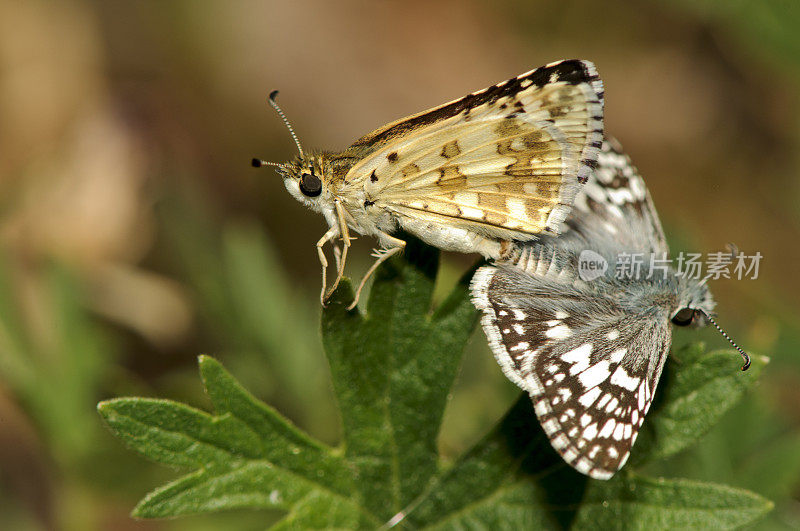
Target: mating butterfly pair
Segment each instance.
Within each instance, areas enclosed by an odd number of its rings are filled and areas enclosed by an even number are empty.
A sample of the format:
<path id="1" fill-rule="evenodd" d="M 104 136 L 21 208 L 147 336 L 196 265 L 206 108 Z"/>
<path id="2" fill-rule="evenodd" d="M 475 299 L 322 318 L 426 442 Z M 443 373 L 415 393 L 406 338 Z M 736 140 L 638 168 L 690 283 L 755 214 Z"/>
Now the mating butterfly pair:
<path id="1" fill-rule="evenodd" d="M 670 325 L 702 325 L 712 319 L 713 300 L 704 283 L 677 275 L 673 269 L 644 266 L 634 278 L 617 279 L 614 274 L 619 257 L 628 252 L 664 257 L 668 250 L 661 226 L 642 178 L 616 144 L 603 140 L 603 86 L 592 63 L 574 60 L 552 63 L 428 111 L 391 123 L 361 138 L 342 152 L 305 153 L 272 94 L 270 100 L 289 128 L 300 154 L 295 160 L 280 164 L 254 159 L 254 166 L 276 165 L 290 194 L 308 207 L 323 214 L 330 228 L 316 244 L 322 269 L 322 303 L 342 278 L 352 232 L 375 236 L 380 243 L 375 262 L 360 283 L 351 307 L 355 306 L 364 283 L 381 262 L 403 249 L 405 242 L 391 234 L 400 228 L 443 250 L 480 253 L 496 262 L 477 271 L 471 285 L 474 305 L 483 312 L 482 325 L 505 376 L 530 394 L 537 416 L 552 445 L 573 468 L 596 479 L 608 479 L 625 464 L 653 397 L 671 342 Z M 583 252 L 605 263 L 605 272 L 582 278 L 579 269 Z M 327 292 L 325 243 L 332 244 L 338 275 Z"/>

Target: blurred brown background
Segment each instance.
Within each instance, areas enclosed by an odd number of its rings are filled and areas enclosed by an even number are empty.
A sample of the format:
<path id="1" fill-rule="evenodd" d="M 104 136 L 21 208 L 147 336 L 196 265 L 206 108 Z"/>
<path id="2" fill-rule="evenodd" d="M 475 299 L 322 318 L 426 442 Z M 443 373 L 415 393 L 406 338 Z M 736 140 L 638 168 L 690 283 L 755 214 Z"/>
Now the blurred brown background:
<path id="1" fill-rule="evenodd" d="M 789 2 L 464 1 L 120 2 L 1 0 L 0 5 L 0 529 L 263 529 L 266 515 L 245 512 L 167 522 L 134 522 L 126 515 L 141 495 L 175 475 L 136 458 L 105 432 L 93 408 L 98 400 L 128 394 L 169 397 L 207 408 L 194 362 L 200 352 L 218 357 L 253 392 L 325 442 L 336 443 L 339 428 L 317 331 L 319 273 L 314 244 L 325 230 L 324 220 L 289 198 L 275 172 L 249 168 L 253 155 L 280 162 L 296 154 L 287 132 L 265 101 L 270 89 L 281 89 L 280 102 L 306 147 L 340 149 L 380 125 L 563 57 L 594 60 L 606 86 L 606 130 L 621 141 L 646 179 L 676 251 L 712 252 L 732 242 L 745 252 L 764 255 L 758 280 L 713 282 L 721 323 L 744 347 L 773 358 L 756 395 L 691 454 L 677 459 L 666 471 L 752 487 L 742 470 L 762 467 L 752 449 L 778 446 L 791 473 L 770 493 L 779 506 L 763 528 L 800 527 L 800 480 L 800 398 L 800 274 L 800 171 L 800 4 Z M 440 447 L 449 458 L 466 449 L 500 416 L 517 393 L 496 368 L 481 334 L 476 332 L 448 413 Z M 441 293 L 476 259 L 471 256 L 444 256 Z M 372 240 L 357 240 L 350 274 L 358 278 L 368 264 Z M 715 348 L 727 345 L 719 335 L 706 332 L 676 335 L 676 345 L 702 338 Z M 745 434 L 736 419 L 759 419 Z"/>

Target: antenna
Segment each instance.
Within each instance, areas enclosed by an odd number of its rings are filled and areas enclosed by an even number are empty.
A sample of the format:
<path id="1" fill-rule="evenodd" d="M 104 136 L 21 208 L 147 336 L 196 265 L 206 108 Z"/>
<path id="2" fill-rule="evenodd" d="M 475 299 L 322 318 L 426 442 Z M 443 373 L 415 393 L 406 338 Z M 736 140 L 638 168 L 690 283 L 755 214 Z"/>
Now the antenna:
<path id="1" fill-rule="evenodd" d="M 278 90 L 273 90 L 269 95 L 269 101 L 270 105 L 274 108 L 281 118 L 289 131 L 298 149 L 300 155 L 303 159 L 305 156 L 298 138 L 293 128 L 284 113 L 278 105 L 275 100 L 279 92 Z"/>
<path id="2" fill-rule="evenodd" d="M 265 166 L 274 166 L 286 170 L 286 165 L 277 163 L 263 160 L 264 159 L 253 158 L 251 163 L 253 167 L 259 168 Z"/>
<path id="3" fill-rule="evenodd" d="M 744 364 L 740 370 L 745 371 L 750 367 L 751 361 L 749 355 L 738 346 L 729 336 L 716 322 L 710 315 L 706 314 L 706 316 L 709 320 L 714 326 L 731 344 L 735 349 L 739 351 L 744 360 Z"/>

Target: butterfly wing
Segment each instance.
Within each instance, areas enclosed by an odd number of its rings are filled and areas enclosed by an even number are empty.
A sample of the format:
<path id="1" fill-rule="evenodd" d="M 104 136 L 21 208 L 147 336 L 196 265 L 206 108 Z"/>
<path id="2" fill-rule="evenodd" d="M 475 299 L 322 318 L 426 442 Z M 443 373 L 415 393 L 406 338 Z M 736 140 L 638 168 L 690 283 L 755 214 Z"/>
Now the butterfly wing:
<path id="1" fill-rule="evenodd" d="M 588 284 L 575 277 L 577 256 L 551 247 L 534 245 L 536 267 L 531 274 L 512 266 L 482 267 L 474 276 L 471 287 L 474 303 L 483 313 L 482 324 L 492 350 L 507 377 L 531 395 L 536 414 L 553 447 L 575 469 L 596 479 L 608 479 L 625 464 L 649 407 L 671 343 L 667 309 L 653 305 L 632 316 L 631 308 L 637 306 L 619 286 L 602 278 Z"/>
<path id="2" fill-rule="evenodd" d="M 581 182 L 587 180 L 595 164 L 603 135 L 603 86 L 592 63 L 574 60 L 548 65 L 439 107 L 388 125 L 366 136 L 340 155 L 345 160 L 357 160 L 343 178 L 343 186 L 364 187 L 369 203 L 402 216 L 476 229 L 486 235 L 526 241 L 542 231 L 556 232 L 568 213 Z"/>
<path id="3" fill-rule="evenodd" d="M 610 139 L 603 142 L 596 169 L 590 176 L 586 184 L 578 191 L 571 214 L 562 230 L 558 245 L 563 248 L 587 248 L 588 243 L 593 248 L 661 254 L 668 253 L 668 247 L 659 218 L 644 180 L 616 140 Z"/>

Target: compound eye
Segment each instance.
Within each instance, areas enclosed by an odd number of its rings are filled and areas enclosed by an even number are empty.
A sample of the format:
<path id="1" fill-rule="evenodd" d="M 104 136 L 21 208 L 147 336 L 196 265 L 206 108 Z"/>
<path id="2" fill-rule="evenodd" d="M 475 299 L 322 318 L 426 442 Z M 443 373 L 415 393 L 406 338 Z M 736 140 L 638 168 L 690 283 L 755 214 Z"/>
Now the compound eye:
<path id="1" fill-rule="evenodd" d="M 310 173 L 305 173 L 301 176 L 299 184 L 300 189 L 303 194 L 310 197 L 315 197 L 320 195 L 322 187 L 322 182 L 320 178 L 314 175 L 313 171 Z"/>
<path id="2" fill-rule="evenodd" d="M 687 326 L 691 324 L 694 318 L 695 314 L 695 310 L 691 308 L 684 308 L 679 310 L 671 320 L 674 325 L 681 326 Z"/>

